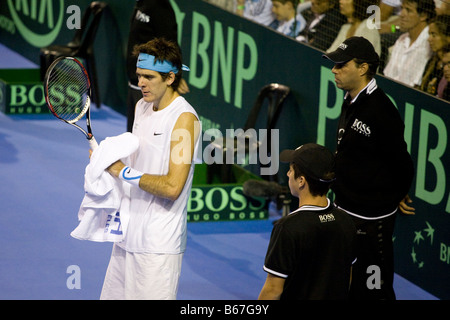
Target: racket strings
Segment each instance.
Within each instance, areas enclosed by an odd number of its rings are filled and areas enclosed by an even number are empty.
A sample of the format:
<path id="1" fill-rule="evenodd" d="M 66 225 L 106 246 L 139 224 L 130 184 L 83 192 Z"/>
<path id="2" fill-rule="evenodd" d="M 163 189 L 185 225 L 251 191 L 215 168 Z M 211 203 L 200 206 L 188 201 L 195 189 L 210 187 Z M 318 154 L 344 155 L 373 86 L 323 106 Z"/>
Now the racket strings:
<path id="1" fill-rule="evenodd" d="M 68 122 L 74 122 L 80 119 L 84 114 L 89 104 L 88 98 L 89 86 L 89 81 L 83 69 L 75 60 L 65 59 L 58 62 L 53 68 L 48 76 L 47 87 L 47 91 L 48 99 L 56 116 Z"/>

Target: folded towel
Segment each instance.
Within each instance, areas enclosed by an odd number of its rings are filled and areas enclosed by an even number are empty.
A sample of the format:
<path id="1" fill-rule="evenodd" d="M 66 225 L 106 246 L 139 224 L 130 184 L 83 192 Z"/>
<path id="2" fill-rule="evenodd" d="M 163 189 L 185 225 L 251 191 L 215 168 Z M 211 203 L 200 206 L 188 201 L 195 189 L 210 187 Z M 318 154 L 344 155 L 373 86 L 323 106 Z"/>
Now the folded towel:
<path id="1" fill-rule="evenodd" d="M 129 204 L 130 185 L 110 175 L 106 170 L 110 165 L 118 160 L 126 162 L 126 158 L 136 151 L 139 145 L 139 138 L 128 132 L 118 136 L 106 138 L 92 154 L 90 161 L 85 170 L 85 184 L 84 182 L 85 195 L 83 199 L 78 213 L 79 225 L 71 232 L 71 236 L 81 240 L 118 242 L 122 241 L 128 224 L 129 214 L 128 210 Z"/>

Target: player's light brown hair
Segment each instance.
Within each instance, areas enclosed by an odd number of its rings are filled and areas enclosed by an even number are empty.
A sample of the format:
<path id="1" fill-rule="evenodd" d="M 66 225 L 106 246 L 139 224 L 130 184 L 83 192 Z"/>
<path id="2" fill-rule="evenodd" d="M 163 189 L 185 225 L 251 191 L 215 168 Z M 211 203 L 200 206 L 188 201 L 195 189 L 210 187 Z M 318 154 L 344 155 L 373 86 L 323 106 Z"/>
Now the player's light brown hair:
<path id="1" fill-rule="evenodd" d="M 146 43 L 134 46 L 133 51 L 133 56 L 138 57 L 140 53 L 144 53 L 149 54 L 155 56 L 156 60 L 161 62 L 165 61 L 169 61 L 173 65 L 178 68 L 179 71 L 175 74 L 175 79 L 171 86 L 175 92 L 176 91 L 180 83 L 182 76 L 182 57 L 181 52 L 179 46 L 175 42 L 167 40 L 163 38 L 156 38 Z M 159 72 L 163 79 L 166 80 L 169 74 L 165 73 Z"/>

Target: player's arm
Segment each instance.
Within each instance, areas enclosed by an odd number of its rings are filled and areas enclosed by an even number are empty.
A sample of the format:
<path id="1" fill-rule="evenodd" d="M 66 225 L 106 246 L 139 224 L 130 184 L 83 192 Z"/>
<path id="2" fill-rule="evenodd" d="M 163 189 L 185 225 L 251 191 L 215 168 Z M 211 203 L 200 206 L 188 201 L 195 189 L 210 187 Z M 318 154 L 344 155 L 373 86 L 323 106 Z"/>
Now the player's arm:
<path id="1" fill-rule="evenodd" d="M 195 141 L 200 133 L 199 126 L 194 124 L 198 121 L 194 114 L 190 113 L 184 113 L 178 118 L 171 135 L 171 139 L 169 169 L 167 175 L 153 175 L 144 173 L 139 180 L 139 187 L 143 190 L 152 194 L 175 201 L 181 193 L 185 185 L 194 156 Z M 118 177 L 120 173 L 125 166 L 120 160 L 109 167 L 108 170 L 112 175 Z"/>
<path id="2" fill-rule="evenodd" d="M 278 277 L 269 273 L 268 272 L 267 277 L 265 283 L 259 295 L 258 299 L 261 300 L 279 300 L 283 291 L 285 280 L 284 278 Z"/>

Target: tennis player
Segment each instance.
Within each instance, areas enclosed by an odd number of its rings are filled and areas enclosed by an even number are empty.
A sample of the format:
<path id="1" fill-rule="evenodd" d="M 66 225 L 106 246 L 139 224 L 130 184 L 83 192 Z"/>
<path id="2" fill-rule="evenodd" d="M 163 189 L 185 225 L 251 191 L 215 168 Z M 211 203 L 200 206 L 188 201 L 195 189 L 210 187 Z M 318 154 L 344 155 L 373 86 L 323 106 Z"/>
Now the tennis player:
<path id="1" fill-rule="evenodd" d="M 134 51 L 138 58 L 136 71 L 143 97 L 136 105 L 136 112 L 132 133 L 138 137 L 140 142 L 139 148 L 130 158 L 130 163 L 125 164 L 120 160 L 107 169 L 112 175 L 131 184 L 131 188 L 128 226 L 123 241 L 114 245 L 110 262 L 107 271 L 100 299 L 146 299 L 159 300 L 176 298 L 183 254 L 186 248 L 187 202 L 191 188 L 194 170 L 193 158 L 199 146 L 199 138 L 201 130 L 196 111 L 176 90 L 182 76 L 182 70 L 189 71 L 187 67 L 183 65 L 180 51 L 176 43 L 160 38 L 156 38 L 144 44 L 136 46 Z"/>
<path id="2" fill-rule="evenodd" d="M 274 226 L 271 236 L 264 264 L 264 269 L 267 273 L 266 281 L 259 295 L 260 300 L 343 300 L 348 298 L 351 268 L 355 255 L 356 228 L 351 218 L 344 212 L 336 208 L 326 196 L 330 186 L 334 179 L 334 155 L 325 147 L 312 143 L 301 146 L 295 150 L 284 150 L 280 155 L 280 161 L 291 163 L 287 174 L 291 194 L 299 199 L 299 205 L 298 209 L 277 221 Z"/>

